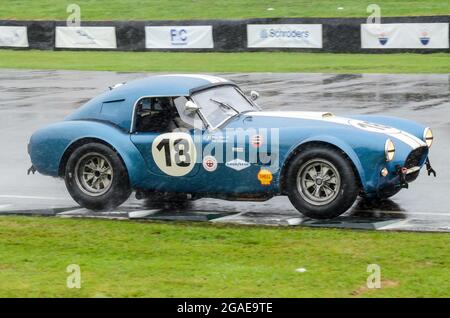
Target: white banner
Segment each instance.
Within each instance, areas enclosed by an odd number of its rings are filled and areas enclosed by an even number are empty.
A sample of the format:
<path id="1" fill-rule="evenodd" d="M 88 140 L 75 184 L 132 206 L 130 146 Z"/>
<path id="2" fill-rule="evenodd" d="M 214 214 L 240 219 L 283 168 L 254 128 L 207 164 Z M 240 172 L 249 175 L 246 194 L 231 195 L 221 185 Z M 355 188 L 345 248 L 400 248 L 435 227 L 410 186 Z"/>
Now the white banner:
<path id="1" fill-rule="evenodd" d="M 400 23 L 398 24 L 361 24 L 361 47 L 369 49 L 400 48 L 409 48 L 432 49 L 449 48 L 449 23 Z"/>
<path id="2" fill-rule="evenodd" d="M 322 24 L 316 24 L 255 24 L 253 25 L 247 25 L 247 46 L 250 48 L 322 48 Z"/>
<path id="3" fill-rule="evenodd" d="M 214 47 L 212 31 L 212 26 L 148 26 L 145 28 L 146 36 L 146 48 L 161 49 L 183 49 L 206 48 L 212 48 Z"/>
<path id="4" fill-rule="evenodd" d="M 27 32 L 27 26 L 0 26 L 0 47 L 29 47 Z"/>
<path id="5" fill-rule="evenodd" d="M 80 27 L 56 27 L 56 37 L 55 44 L 56 48 L 75 48 L 98 49 L 113 49 L 117 48 L 115 27 L 88 27 L 82 26 Z"/>

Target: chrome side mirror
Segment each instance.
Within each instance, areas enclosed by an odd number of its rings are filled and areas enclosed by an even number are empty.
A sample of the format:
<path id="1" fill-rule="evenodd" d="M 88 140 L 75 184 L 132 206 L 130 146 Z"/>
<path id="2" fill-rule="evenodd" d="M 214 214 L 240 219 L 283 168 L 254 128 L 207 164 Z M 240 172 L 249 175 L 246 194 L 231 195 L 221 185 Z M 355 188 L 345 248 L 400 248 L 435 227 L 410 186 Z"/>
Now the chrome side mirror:
<path id="1" fill-rule="evenodd" d="M 250 96 L 252 101 L 256 101 L 259 97 L 259 93 L 255 91 L 251 91 L 250 94 Z"/>
<path id="2" fill-rule="evenodd" d="M 189 115 L 191 115 L 197 112 L 200 108 L 198 105 L 193 102 L 193 101 L 190 100 L 185 103 L 185 113 Z"/>

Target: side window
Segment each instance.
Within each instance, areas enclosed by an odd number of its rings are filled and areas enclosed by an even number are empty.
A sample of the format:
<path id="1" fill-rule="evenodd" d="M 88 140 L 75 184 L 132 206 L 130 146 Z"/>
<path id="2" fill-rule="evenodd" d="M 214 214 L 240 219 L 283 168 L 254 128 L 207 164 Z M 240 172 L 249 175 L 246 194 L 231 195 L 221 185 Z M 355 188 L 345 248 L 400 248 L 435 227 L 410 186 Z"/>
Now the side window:
<path id="1" fill-rule="evenodd" d="M 176 120 L 178 121 L 178 126 L 181 128 L 185 128 L 190 129 L 194 128 L 201 129 L 203 128 L 203 123 L 198 114 L 189 114 L 185 112 L 185 105 L 188 100 L 185 96 L 182 96 L 174 98 L 174 102 L 178 115 Z"/>
<path id="2" fill-rule="evenodd" d="M 172 98 L 168 97 L 161 97 L 153 98 L 149 97 L 147 98 L 143 98 L 137 103 L 136 108 L 136 131 L 141 132 L 167 132 L 171 130 L 174 116 L 173 109 L 173 103 Z"/>

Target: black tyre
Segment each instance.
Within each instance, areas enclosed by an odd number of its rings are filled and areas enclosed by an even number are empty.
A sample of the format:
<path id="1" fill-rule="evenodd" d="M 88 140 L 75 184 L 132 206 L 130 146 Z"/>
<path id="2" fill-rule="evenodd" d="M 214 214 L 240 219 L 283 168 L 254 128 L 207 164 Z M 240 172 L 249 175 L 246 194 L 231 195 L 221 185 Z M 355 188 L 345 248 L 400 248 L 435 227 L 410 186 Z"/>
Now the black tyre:
<path id="1" fill-rule="evenodd" d="M 73 199 L 83 207 L 93 210 L 105 210 L 114 208 L 122 204 L 130 196 L 131 192 L 127 170 L 118 154 L 108 146 L 98 143 L 89 143 L 81 146 L 72 153 L 69 158 L 65 168 L 65 182 L 68 190 Z"/>
<path id="2" fill-rule="evenodd" d="M 336 217 L 340 215 L 349 209 L 355 201 L 359 191 L 359 188 L 356 175 L 348 158 L 341 152 L 325 146 L 311 146 L 300 151 L 287 167 L 286 180 L 286 191 L 291 202 L 297 210 L 306 216 L 316 219 L 328 219 Z"/>

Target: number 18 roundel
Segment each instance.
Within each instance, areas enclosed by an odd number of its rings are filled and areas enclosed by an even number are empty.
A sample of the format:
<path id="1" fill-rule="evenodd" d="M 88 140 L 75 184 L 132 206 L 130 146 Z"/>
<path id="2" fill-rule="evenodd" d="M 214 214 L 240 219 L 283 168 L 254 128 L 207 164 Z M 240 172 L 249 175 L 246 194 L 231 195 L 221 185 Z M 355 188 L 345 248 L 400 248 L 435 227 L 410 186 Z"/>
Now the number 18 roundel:
<path id="1" fill-rule="evenodd" d="M 159 135 L 154 139 L 151 150 L 153 158 L 159 169 L 166 174 L 172 176 L 183 176 L 189 173 L 194 167 L 196 160 L 196 149 L 191 136 L 187 133 L 176 132 L 172 133 L 167 133 Z"/>

